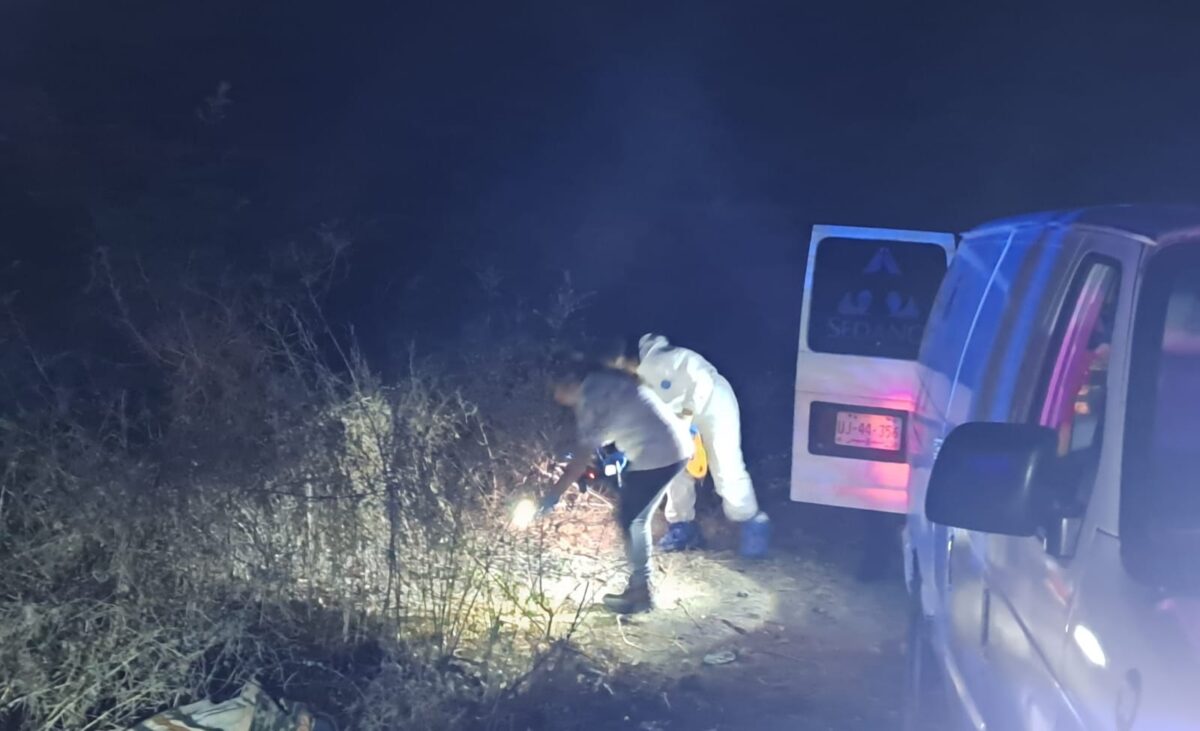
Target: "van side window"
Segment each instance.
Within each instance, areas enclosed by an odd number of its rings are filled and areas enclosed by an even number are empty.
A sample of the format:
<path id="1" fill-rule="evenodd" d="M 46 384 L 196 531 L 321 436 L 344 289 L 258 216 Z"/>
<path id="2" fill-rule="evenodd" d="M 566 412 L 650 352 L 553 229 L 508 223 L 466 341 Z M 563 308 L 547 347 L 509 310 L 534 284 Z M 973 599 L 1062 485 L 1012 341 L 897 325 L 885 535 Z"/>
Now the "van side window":
<path id="1" fill-rule="evenodd" d="M 1107 395 L 1109 356 L 1119 288 L 1119 272 L 1116 264 L 1094 259 L 1085 263 L 1072 283 L 1055 326 L 1043 371 L 1041 399 L 1035 401 L 1037 424 L 1057 430 L 1059 463 L 1062 474 L 1057 483 L 1063 485 L 1063 492 L 1059 497 L 1065 509 L 1083 510 L 1089 497 L 1098 463 Z"/>
<path id="2" fill-rule="evenodd" d="M 810 307 L 808 347 L 815 352 L 909 360 L 916 359 L 930 311 L 947 268 L 946 251 L 938 245 L 913 242 L 827 238 L 820 241 L 814 261 Z"/>
<path id="3" fill-rule="evenodd" d="M 1192 480 L 1200 471 L 1200 336 L 1200 271 L 1193 269 L 1192 278 L 1178 277 L 1173 284 L 1168 301 L 1154 401 L 1155 416 L 1150 431 L 1151 462 L 1161 465 L 1171 465 Z"/>
<path id="4" fill-rule="evenodd" d="M 1200 518 L 1200 490 L 1196 490 L 1196 475 L 1200 473 L 1200 278 L 1200 254 L 1194 245 L 1180 245 L 1156 255 L 1147 268 L 1134 335 L 1130 387 L 1122 499 L 1136 495 L 1137 508 L 1151 514 L 1163 540 L 1174 529 L 1193 533 Z"/>

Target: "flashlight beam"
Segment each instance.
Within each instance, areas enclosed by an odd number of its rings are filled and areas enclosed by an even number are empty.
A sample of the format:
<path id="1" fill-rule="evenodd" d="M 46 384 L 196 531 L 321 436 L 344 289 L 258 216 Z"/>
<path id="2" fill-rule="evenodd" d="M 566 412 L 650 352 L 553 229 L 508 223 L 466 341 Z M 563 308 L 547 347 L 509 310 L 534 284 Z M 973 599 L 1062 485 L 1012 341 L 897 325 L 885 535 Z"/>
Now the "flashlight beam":
<path id="1" fill-rule="evenodd" d="M 524 498 L 517 502 L 513 509 L 511 523 L 513 527 L 522 530 L 528 528 L 533 522 L 537 515 L 538 507 L 534 501 L 528 498 Z"/>

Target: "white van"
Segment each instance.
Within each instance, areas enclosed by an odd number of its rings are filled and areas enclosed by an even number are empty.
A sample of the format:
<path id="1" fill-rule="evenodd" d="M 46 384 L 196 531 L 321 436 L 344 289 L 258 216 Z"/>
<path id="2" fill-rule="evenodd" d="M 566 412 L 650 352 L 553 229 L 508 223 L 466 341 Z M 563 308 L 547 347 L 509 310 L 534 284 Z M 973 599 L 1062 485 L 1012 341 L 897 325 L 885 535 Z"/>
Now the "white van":
<path id="1" fill-rule="evenodd" d="M 916 402 L 916 362 L 926 322 L 956 242 L 951 234 L 838 226 L 814 226 L 810 243 L 796 368 L 791 498 L 795 501 L 904 514 L 907 510 L 908 454 L 908 424 Z"/>
<path id="2" fill-rule="evenodd" d="M 908 475 L 906 557 L 916 627 L 931 653 L 911 652 L 916 683 L 940 677 L 969 728 L 1000 730 L 1174 731 L 1200 728 L 1200 209 L 1110 207 L 1010 219 L 982 226 L 964 235 L 934 302 L 916 365 L 916 398 L 906 437 Z M 918 705 L 913 727 L 925 727 Z"/>

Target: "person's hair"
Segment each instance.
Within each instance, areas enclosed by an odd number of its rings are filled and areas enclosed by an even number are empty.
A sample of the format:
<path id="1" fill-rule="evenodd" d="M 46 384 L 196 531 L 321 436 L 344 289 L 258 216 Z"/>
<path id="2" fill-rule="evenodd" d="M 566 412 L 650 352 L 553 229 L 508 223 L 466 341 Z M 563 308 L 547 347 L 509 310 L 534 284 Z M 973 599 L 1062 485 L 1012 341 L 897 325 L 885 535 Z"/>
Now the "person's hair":
<path id="1" fill-rule="evenodd" d="M 609 363 L 578 355 L 561 359 L 551 367 L 551 378 L 553 386 L 568 386 L 581 384 L 589 376 L 596 373 L 614 373 L 641 383 L 636 373 Z"/>
<path id="2" fill-rule="evenodd" d="M 598 361 L 604 363 L 614 363 L 629 356 L 627 341 L 623 336 L 610 336 L 597 339 L 592 348 L 592 355 Z"/>
<path id="3" fill-rule="evenodd" d="M 557 361 L 550 367 L 550 379 L 553 386 L 568 386 L 581 384 L 588 375 L 595 370 L 595 366 L 581 359 L 564 358 Z"/>

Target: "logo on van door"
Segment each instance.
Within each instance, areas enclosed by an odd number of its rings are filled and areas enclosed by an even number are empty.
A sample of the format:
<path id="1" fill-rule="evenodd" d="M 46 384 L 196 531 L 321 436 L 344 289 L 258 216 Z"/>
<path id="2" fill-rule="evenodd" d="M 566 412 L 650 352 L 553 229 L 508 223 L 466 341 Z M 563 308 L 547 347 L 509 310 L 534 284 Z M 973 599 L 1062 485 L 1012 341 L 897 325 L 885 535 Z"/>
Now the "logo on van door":
<path id="1" fill-rule="evenodd" d="M 945 252 L 940 246 L 911 242 L 830 238 L 819 241 L 814 263 L 808 334 L 809 346 L 813 351 L 889 358 L 912 359 L 916 357 L 930 308 L 946 269 Z"/>
<path id="2" fill-rule="evenodd" d="M 885 302 L 888 317 L 898 319 L 918 319 L 922 313 L 913 296 L 906 297 L 895 290 L 888 292 Z M 847 292 L 842 298 L 838 306 L 838 314 L 852 316 L 861 316 L 869 314 L 873 300 L 873 293 L 866 288 L 855 293 Z"/>
<path id="3" fill-rule="evenodd" d="M 878 249 L 866 267 L 863 271 L 864 274 L 873 274 L 884 272 L 892 276 L 900 276 L 902 273 L 898 264 L 888 247 L 884 246 Z"/>
<path id="4" fill-rule="evenodd" d="M 915 300 L 911 295 L 906 298 L 901 293 L 892 290 L 888 295 L 886 300 L 889 317 L 900 319 L 905 319 L 912 320 L 920 318 L 921 312 Z"/>
<path id="5" fill-rule="evenodd" d="M 851 316 L 858 316 L 865 315 L 869 312 L 872 301 L 872 293 L 865 289 L 853 294 L 848 292 L 843 297 L 838 306 L 838 313 L 842 315 Z"/>

